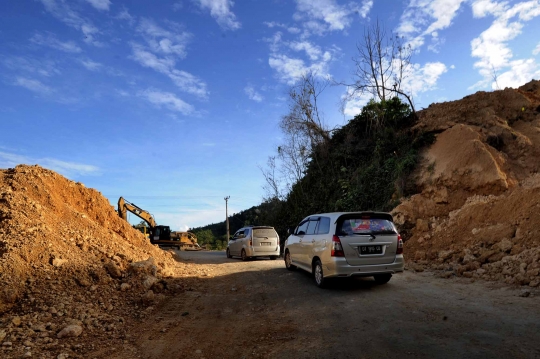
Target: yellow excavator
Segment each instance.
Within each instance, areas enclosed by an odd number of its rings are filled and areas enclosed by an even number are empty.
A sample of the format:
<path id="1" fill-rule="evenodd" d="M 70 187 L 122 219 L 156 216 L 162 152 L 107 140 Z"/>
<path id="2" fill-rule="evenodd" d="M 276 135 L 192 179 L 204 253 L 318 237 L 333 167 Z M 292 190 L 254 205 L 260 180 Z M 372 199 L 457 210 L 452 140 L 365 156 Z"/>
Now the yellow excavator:
<path id="1" fill-rule="evenodd" d="M 158 225 L 153 216 L 149 212 L 126 200 L 121 196 L 118 201 L 118 213 L 120 217 L 127 221 L 127 212 L 131 212 L 144 221 L 149 226 L 149 236 L 151 244 L 157 244 L 160 246 L 170 246 L 174 247 L 195 250 L 199 250 L 202 248 L 198 245 L 196 236 L 192 233 L 188 232 L 181 232 L 171 231 L 169 226 L 162 225 Z"/>

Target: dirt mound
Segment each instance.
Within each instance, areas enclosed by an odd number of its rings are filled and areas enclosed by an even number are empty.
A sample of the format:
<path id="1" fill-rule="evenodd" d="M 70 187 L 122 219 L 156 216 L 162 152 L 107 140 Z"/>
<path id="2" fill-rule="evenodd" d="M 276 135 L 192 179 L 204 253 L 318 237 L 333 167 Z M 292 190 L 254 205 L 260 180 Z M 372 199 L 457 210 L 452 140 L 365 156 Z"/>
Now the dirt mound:
<path id="1" fill-rule="evenodd" d="M 540 285 L 540 160 L 540 81 L 533 81 L 517 89 L 507 89 L 490 93 L 479 92 L 457 101 L 432 105 L 419 113 L 420 120 L 415 128 L 437 134 L 435 143 L 421 155 L 423 159 L 414 177 L 420 193 L 402 202 L 393 212 L 406 240 L 405 244 L 410 267 L 421 270 L 425 266 L 444 270 L 443 276 L 460 275 L 536 287 Z"/>
<path id="2" fill-rule="evenodd" d="M 0 170 L 0 313 L 4 314 L 0 322 L 0 338 L 2 357 L 19 357 L 40 352 L 43 357 L 55 357 L 63 353 L 73 357 L 86 357 L 93 351 L 96 340 L 123 345 L 125 338 L 125 325 L 131 318 L 144 316 L 148 307 L 156 303 L 165 293 L 183 289 L 172 278 L 185 276 L 190 271 L 188 266 L 175 260 L 172 252 L 164 251 L 151 244 L 143 235 L 118 216 L 108 200 L 95 190 L 69 180 L 54 172 L 37 166 L 20 165 L 14 169 Z"/>

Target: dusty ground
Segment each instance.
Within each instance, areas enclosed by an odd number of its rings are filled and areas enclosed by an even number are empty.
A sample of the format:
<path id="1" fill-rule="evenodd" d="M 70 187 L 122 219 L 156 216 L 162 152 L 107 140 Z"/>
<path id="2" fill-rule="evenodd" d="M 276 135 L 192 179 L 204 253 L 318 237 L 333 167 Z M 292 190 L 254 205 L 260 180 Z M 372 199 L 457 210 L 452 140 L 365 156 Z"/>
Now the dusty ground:
<path id="1" fill-rule="evenodd" d="M 196 281 L 192 278 L 194 287 L 162 302 L 154 311 L 154 315 L 131 330 L 131 342 L 136 345 L 130 349 L 107 354 L 116 358 L 384 358 L 392 357 L 437 358 L 536 358 L 540 357 L 540 292 L 531 288 L 529 297 L 522 297 L 524 289 L 485 282 L 462 278 L 448 279 L 437 278 L 434 272 L 414 273 L 410 271 L 394 276 L 387 285 L 376 286 L 371 278 L 338 281 L 325 290 L 316 288 L 308 274 L 301 271 L 290 272 L 285 269 L 282 260 L 273 261 L 262 259 L 247 262 L 226 258 L 224 252 L 180 252 L 181 258 L 194 264 L 203 275 Z"/>

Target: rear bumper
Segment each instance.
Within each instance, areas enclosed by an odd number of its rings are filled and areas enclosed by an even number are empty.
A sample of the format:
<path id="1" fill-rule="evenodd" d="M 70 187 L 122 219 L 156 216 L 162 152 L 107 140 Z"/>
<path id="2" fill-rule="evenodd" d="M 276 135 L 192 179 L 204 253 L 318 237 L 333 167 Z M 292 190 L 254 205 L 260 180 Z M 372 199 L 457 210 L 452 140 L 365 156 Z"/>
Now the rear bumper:
<path id="1" fill-rule="evenodd" d="M 371 276 L 376 274 L 391 273 L 391 274 L 404 271 L 404 260 L 403 255 L 397 255 L 393 263 L 386 264 L 372 265 L 352 266 L 348 264 L 345 258 L 334 258 L 324 264 L 324 277 L 339 277 L 362 276 Z"/>
<path id="2" fill-rule="evenodd" d="M 253 247 L 246 247 L 246 254 L 248 257 L 252 257 L 265 256 L 265 257 L 272 256 L 279 256 L 280 254 L 280 248 L 278 245 L 276 250 L 276 246 L 270 250 L 266 250 L 266 247 L 264 251 L 259 250 L 255 250 L 257 249 Z"/>

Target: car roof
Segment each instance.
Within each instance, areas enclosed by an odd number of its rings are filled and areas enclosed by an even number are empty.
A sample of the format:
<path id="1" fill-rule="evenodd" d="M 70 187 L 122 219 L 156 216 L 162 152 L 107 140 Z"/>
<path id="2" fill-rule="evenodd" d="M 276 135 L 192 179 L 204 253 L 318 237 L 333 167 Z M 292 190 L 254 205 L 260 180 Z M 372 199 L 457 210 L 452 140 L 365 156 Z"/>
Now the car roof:
<path id="1" fill-rule="evenodd" d="M 322 216 L 329 217 L 334 221 L 336 221 L 339 217 L 343 216 L 356 215 L 360 215 L 364 216 L 369 215 L 380 215 L 385 217 L 393 221 L 393 217 L 387 212 L 364 211 L 359 211 L 355 212 L 333 212 L 316 214 L 312 214 L 308 216 L 307 216 L 302 220 L 305 220 L 311 217 L 317 217 Z"/>

